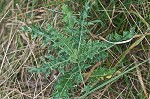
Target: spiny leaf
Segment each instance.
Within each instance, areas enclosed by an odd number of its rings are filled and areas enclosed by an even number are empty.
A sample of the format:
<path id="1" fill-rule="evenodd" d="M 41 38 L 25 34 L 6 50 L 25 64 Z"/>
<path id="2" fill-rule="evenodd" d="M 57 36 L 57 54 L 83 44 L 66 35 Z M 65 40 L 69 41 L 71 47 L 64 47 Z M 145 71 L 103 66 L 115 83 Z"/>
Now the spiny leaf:
<path id="1" fill-rule="evenodd" d="M 114 34 L 109 35 L 109 40 L 113 42 L 118 42 L 122 41 L 127 40 L 133 37 L 135 33 L 134 30 L 135 32 L 135 28 L 134 27 L 132 28 L 128 31 L 123 31 L 123 35 L 122 36 L 116 33 Z"/>
<path id="2" fill-rule="evenodd" d="M 72 11 L 70 10 L 69 9 L 67 5 L 62 5 L 63 18 L 59 21 L 63 22 L 63 26 L 59 29 L 55 29 L 52 25 L 48 24 L 47 24 L 45 28 L 41 28 L 38 26 L 31 26 L 31 28 L 25 27 L 23 28 L 26 32 L 31 33 L 34 40 L 38 39 L 38 38 L 42 39 L 42 46 L 40 47 L 47 46 L 47 48 L 49 48 L 47 52 L 40 58 L 41 66 L 37 68 L 33 67 L 29 70 L 31 72 L 42 73 L 46 75 L 46 77 L 50 75 L 51 71 L 57 69 L 60 73 L 61 74 L 58 80 L 54 85 L 53 97 L 57 99 L 62 98 L 69 98 L 70 96 L 69 92 L 71 91 L 82 82 L 83 82 L 83 73 L 95 63 L 101 60 L 105 60 L 107 56 L 106 50 L 111 47 L 113 46 L 113 45 L 104 41 L 93 41 L 88 38 L 90 38 L 88 34 L 89 34 L 90 30 L 88 30 L 86 26 L 93 25 L 98 22 L 102 22 L 97 20 L 93 21 L 89 21 L 87 20 L 88 16 L 88 12 L 90 9 L 90 0 L 87 0 L 89 1 L 85 3 L 85 6 L 81 13 L 79 18 L 78 18 L 74 16 Z M 97 77 L 100 78 L 104 76 L 107 78 L 111 77 L 115 70 L 111 69 L 102 68 L 100 69 L 96 69 L 93 74 L 92 76 L 96 75 L 100 77 Z M 116 33 L 110 36 L 111 40 L 118 41 L 125 40 L 129 38 L 133 35 L 134 31 L 134 29 L 132 30 L 124 32 L 122 36 Z M 95 76 L 96 80 L 97 78 L 96 76 Z M 88 86 L 87 88 L 84 89 L 88 89 Z"/>

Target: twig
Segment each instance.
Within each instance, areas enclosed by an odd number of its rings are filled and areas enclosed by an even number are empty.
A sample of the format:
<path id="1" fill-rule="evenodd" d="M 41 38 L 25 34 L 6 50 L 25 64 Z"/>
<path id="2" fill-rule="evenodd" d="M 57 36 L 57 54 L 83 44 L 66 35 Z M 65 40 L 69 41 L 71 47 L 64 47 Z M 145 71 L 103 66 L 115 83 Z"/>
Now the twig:
<path id="1" fill-rule="evenodd" d="M 84 83 L 86 83 L 95 69 L 96 68 L 103 63 L 102 62 L 101 60 L 100 62 L 96 63 L 90 70 L 90 71 L 87 76 L 83 83 L 80 84 L 80 87 L 82 87 Z"/>
<path id="2" fill-rule="evenodd" d="M 137 75 L 142 88 L 145 95 L 147 99 L 148 99 L 148 94 L 146 90 L 146 88 L 143 81 L 141 72 L 139 67 L 136 67 Z M 133 55 L 132 55 L 134 62 L 135 60 L 135 65 L 137 65 L 138 61 Z"/>

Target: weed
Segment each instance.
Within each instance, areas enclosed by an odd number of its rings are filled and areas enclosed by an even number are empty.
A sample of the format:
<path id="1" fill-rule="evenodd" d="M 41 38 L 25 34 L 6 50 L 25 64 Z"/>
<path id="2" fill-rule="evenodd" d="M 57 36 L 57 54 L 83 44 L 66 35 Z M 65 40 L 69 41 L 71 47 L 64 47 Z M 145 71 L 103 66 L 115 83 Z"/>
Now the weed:
<path id="1" fill-rule="evenodd" d="M 77 99 L 98 99 L 114 98 L 125 99 L 148 99 L 150 91 L 150 41 L 150 24 L 149 26 L 150 18 L 150 4 L 149 0 L 0 0 L 0 79 L 0 99 L 8 98 L 15 99 L 37 99 L 35 98 L 44 99 L 52 98 L 61 99 Z M 21 29 L 22 26 L 23 32 Z"/>
<path id="2" fill-rule="evenodd" d="M 95 23 L 96 22 L 101 22 L 100 20 L 96 20 L 89 22 L 88 19 L 88 13 L 91 7 L 89 2 L 90 1 L 86 2 L 84 8 L 81 13 L 79 18 L 73 15 L 73 11 L 69 10 L 68 6 L 64 4 L 62 7 L 63 16 L 62 20 L 63 26 L 61 32 L 53 27 L 51 24 L 47 24 L 45 28 L 41 28 L 38 26 L 27 27 L 23 27 L 23 30 L 27 32 L 32 33 L 32 39 L 36 40 L 38 37 L 42 38 L 42 45 L 43 47 L 49 45 L 49 47 L 48 51 L 45 56 L 41 56 L 41 60 L 43 65 L 38 67 L 39 68 L 33 67 L 29 68 L 29 72 L 42 73 L 46 75 L 47 78 L 54 70 L 58 70 L 61 75 L 59 77 L 57 81 L 54 85 L 54 90 L 52 96 L 53 97 L 57 99 L 62 98 L 67 98 L 75 96 L 78 91 L 81 90 L 81 92 L 83 92 L 87 91 L 87 88 L 90 88 L 90 83 L 86 85 L 85 84 L 84 78 L 86 77 L 85 72 L 87 72 L 88 68 L 89 68 L 94 64 L 101 61 L 105 61 L 108 56 L 107 52 L 107 48 L 108 49 L 114 46 L 115 44 L 105 41 L 92 40 L 90 37 L 90 31 L 87 27 Z M 112 68 L 108 69 L 104 67 L 100 67 L 91 72 L 93 72 L 93 73 L 90 78 L 89 77 L 90 82 L 95 82 L 98 78 L 104 79 L 104 76 L 108 76 L 105 78 L 111 78 L 112 75 L 116 72 L 116 68 Z M 131 31 L 123 32 L 123 36 L 118 35 L 117 33 L 110 35 L 109 40 L 117 42 L 124 40 L 126 40 L 132 38 L 134 34 L 134 29 L 129 30 Z M 83 82 L 84 88 L 82 89 L 77 89 Z M 74 90 L 77 90 L 77 92 L 73 94 L 72 94 Z"/>

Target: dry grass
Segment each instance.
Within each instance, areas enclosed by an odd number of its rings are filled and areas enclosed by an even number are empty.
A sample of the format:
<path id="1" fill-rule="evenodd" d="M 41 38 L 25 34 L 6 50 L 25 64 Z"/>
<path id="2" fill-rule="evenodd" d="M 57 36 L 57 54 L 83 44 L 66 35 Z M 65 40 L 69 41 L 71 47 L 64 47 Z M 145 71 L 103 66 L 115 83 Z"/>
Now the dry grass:
<path id="1" fill-rule="evenodd" d="M 14 0 L 8 0 L 11 1 L 7 4 L 6 5 L 4 0 L 3 2 L 4 6 L 5 6 L 2 13 L 1 14 L 1 19 L 0 24 L 1 22 L 0 29 L 1 27 L 0 40 L 0 61 L 1 65 L 0 70 L 0 98 L 6 99 L 9 98 L 15 99 L 14 98 L 20 99 L 23 98 L 28 99 L 36 97 L 38 97 L 41 99 L 47 99 L 51 93 L 51 89 L 50 85 L 52 84 L 49 79 L 45 78 L 41 75 L 35 75 L 27 72 L 28 67 L 34 64 L 37 60 L 37 56 L 36 51 L 39 44 L 29 39 L 30 37 L 25 33 L 20 30 L 22 26 L 31 24 L 32 22 L 37 23 L 41 22 L 43 19 L 46 23 L 47 22 L 49 15 L 45 16 L 46 15 L 43 15 L 47 13 L 46 9 L 42 8 L 42 7 L 38 8 L 34 8 L 33 10 L 29 9 L 30 5 L 30 4 L 26 3 L 23 1 L 18 1 L 18 5 Z M 24 15 L 30 14 L 35 13 L 39 14 L 35 17 L 31 14 L 31 18 L 26 18 L 28 17 Z"/>
<path id="2" fill-rule="evenodd" d="M 38 24 L 42 27 L 47 23 L 52 22 L 55 27 L 58 21 L 59 23 L 59 17 L 61 17 L 61 13 L 57 12 L 58 9 L 60 9 L 60 4 L 66 0 L 60 0 L 56 4 L 56 2 L 46 5 L 46 2 L 50 2 L 52 0 L 45 0 L 45 2 L 37 2 L 35 6 L 31 6 L 32 1 L 26 3 L 25 0 L 1 0 L 0 3 L 2 7 L 2 11 L 0 14 L 0 99 L 34 99 L 34 98 L 41 99 L 47 99 L 50 97 L 53 83 L 56 80 L 51 81 L 50 78 L 46 78 L 41 74 L 36 75 L 28 72 L 28 68 L 33 65 L 38 63 L 39 58 L 44 50 L 44 49 L 40 48 L 41 40 L 35 41 L 31 40 L 30 36 L 21 30 L 21 27 L 25 25 Z M 87 97 L 87 99 L 146 99 L 150 98 L 150 59 L 149 63 L 145 63 L 134 70 L 126 74 L 115 82 L 106 86 L 100 90 L 96 91 Z M 138 38 L 134 38 L 131 42 L 132 43 L 130 46 L 126 45 L 123 46 L 125 49 L 120 48 L 120 53 L 113 49 L 110 49 L 109 52 L 111 56 L 105 63 L 106 66 L 116 66 L 121 63 L 125 66 L 121 69 L 126 70 L 130 64 L 134 63 L 136 65 L 141 62 L 145 60 L 150 58 L 150 39 L 149 35 L 150 31 L 150 21 L 145 20 L 143 16 L 150 15 L 146 12 L 150 12 L 149 5 L 150 7 L 150 2 L 147 1 L 146 5 L 142 3 L 140 9 L 138 5 L 131 5 L 131 9 L 135 10 L 140 18 L 144 24 L 137 24 L 138 30 L 142 33 Z M 115 17 L 114 13 L 121 13 L 126 11 L 119 9 L 121 8 L 116 8 L 112 11 L 112 16 L 109 17 L 109 22 L 107 23 L 109 27 L 105 28 L 100 35 L 104 37 L 106 32 L 113 31 L 115 25 L 112 21 Z M 132 20 L 134 23 L 135 18 L 129 19 L 131 12 L 126 12 L 129 13 L 129 16 L 126 16 L 127 20 Z M 100 27 L 97 25 L 92 28 L 94 32 Z M 72 5 L 78 6 L 81 5 L 76 3 L 71 1 Z M 94 18 L 99 15 L 95 12 Z M 123 3 L 119 0 L 118 0 L 119 4 Z M 149 34 L 143 37 L 144 34 L 145 33 Z M 138 42 L 138 41 L 143 36 L 142 40 Z M 105 9 L 100 12 L 105 12 Z M 51 11 L 54 11 L 54 15 Z M 126 61 L 121 61 L 124 59 Z"/>

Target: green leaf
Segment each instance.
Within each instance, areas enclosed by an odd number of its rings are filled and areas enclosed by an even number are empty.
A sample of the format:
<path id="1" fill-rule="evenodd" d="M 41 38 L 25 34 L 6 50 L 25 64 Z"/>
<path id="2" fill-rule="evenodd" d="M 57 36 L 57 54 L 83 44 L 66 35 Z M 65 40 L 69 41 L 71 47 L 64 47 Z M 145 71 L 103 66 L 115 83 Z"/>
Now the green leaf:
<path id="1" fill-rule="evenodd" d="M 60 79 L 59 79 L 55 85 L 54 89 L 55 91 L 53 94 L 53 98 L 57 99 L 64 98 L 69 98 L 69 90 L 72 88 L 73 84 L 72 80 L 73 74 L 71 75 L 67 73 L 64 75 L 62 75 Z"/>
<path id="2" fill-rule="evenodd" d="M 135 29 L 134 27 L 132 28 L 128 31 L 123 31 L 123 35 L 122 36 L 116 33 L 109 35 L 109 40 L 113 42 L 118 42 L 130 39 L 134 36 L 135 32 L 134 33 Z"/>
<path id="3" fill-rule="evenodd" d="M 46 27 L 35 26 L 31 26 L 31 28 L 27 27 L 22 28 L 27 31 L 25 32 L 31 33 L 34 40 L 38 40 L 38 39 L 42 40 L 42 44 L 38 47 L 45 47 L 49 50 L 41 54 L 45 56 L 43 56 L 39 59 L 40 67 L 33 67 L 29 70 L 30 72 L 41 73 L 45 74 L 47 78 L 48 77 L 52 71 L 57 69 L 61 75 L 58 79 L 58 80 L 54 85 L 54 90 L 52 93 L 53 98 L 59 99 L 62 98 L 70 98 L 71 94 L 69 92 L 74 91 L 72 90 L 77 88 L 75 87 L 82 83 L 83 81 L 83 76 L 82 72 L 84 72 L 93 65 L 93 63 L 97 62 L 101 60 L 105 60 L 107 56 L 106 50 L 112 46 L 113 45 L 103 41 L 93 41 L 89 39 L 90 37 L 89 32 L 91 31 L 87 28 L 89 25 L 93 25 L 96 23 L 103 23 L 99 20 L 89 21 L 87 21 L 88 16 L 88 12 L 90 8 L 89 3 L 91 2 L 89 1 L 85 3 L 85 6 L 79 17 L 74 16 L 72 11 L 70 11 L 67 5 L 62 5 L 63 18 L 59 20 L 62 22 L 62 27 L 56 29 L 50 24 L 46 24 Z M 88 91 L 88 87 L 84 89 Z M 106 70 L 102 71 L 106 73 Z"/>
<path id="4" fill-rule="evenodd" d="M 102 67 L 98 67 L 100 68 L 95 69 L 93 73 L 92 74 L 89 79 L 89 83 L 92 83 L 98 80 L 101 80 L 110 79 L 116 71 L 116 69 L 114 68 L 109 69 Z M 87 73 L 86 72 L 86 74 L 87 74 Z"/>

